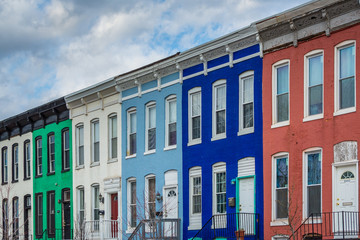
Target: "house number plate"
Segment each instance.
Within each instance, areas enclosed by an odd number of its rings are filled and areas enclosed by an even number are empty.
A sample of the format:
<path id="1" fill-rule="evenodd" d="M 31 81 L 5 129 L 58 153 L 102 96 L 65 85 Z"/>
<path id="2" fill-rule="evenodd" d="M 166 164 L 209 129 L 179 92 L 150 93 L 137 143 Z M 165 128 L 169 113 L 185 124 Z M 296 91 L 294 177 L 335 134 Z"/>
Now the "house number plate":
<path id="1" fill-rule="evenodd" d="M 353 204 L 353 202 L 343 202 L 342 205 L 345 206 L 352 206 Z"/>

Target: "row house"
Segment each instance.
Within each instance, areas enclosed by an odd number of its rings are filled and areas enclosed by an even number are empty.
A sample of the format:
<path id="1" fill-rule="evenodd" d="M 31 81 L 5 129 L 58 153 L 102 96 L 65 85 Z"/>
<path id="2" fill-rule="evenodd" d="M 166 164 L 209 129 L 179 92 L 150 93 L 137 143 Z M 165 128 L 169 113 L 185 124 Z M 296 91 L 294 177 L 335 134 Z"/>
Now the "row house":
<path id="1" fill-rule="evenodd" d="M 348 0 L 344 1 L 315 1 L 261 21 L 256 24 L 261 40 L 264 53 L 263 62 L 263 88 L 264 194 L 264 232 L 268 239 L 285 239 L 289 236 L 301 239 L 306 236 L 325 237 L 351 235 L 358 237 L 358 226 L 354 228 L 354 223 L 358 221 L 359 201 L 359 178 L 358 159 L 360 125 L 358 124 L 360 117 L 357 107 L 357 97 L 360 93 L 360 89 L 356 81 L 360 60 L 359 42 L 360 36 L 360 8 L 359 1 Z"/>
<path id="2" fill-rule="evenodd" d="M 246 236 L 262 238 L 263 191 L 262 184 L 262 94 L 262 63 L 261 54 L 254 26 L 250 26 L 182 53 L 178 59 L 183 83 L 182 87 L 183 153 L 184 217 L 184 239 L 190 239 L 194 236 L 198 239 L 209 239 L 217 236 L 224 237 L 234 237 L 237 230 L 244 229 Z"/>
<path id="3" fill-rule="evenodd" d="M 86 238 L 116 238 L 120 234 L 117 221 L 121 219 L 121 198 L 122 194 L 121 187 L 121 121 L 122 123 L 121 111 L 122 107 L 119 103 L 119 93 L 116 88 L 114 78 L 111 78 L 89 87 L 65 96 L 66 103 L 70 111 L 73 132 L 72 137 L 72 156 L 74 160 L 72 163 L 73 171 L 73 197 L 74 201 L 73 208 L 73 216 L 75 225 L 74 230 L 74 234 L 79 237 Z"/>

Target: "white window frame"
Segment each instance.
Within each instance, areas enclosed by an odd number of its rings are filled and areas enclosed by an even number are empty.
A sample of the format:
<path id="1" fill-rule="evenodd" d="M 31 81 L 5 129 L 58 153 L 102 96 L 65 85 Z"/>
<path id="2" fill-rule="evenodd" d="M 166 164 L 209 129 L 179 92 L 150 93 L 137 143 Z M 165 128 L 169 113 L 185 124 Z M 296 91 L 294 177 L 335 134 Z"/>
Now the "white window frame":
<path id="1" fill-rule="evenodd" d="M 319 49 L 311 51 L 304 56 L 304 117 L 303 122 L 319 119 L 323 118 L 324 116 L 324 50 L 320 49 Z M 318 56 L 322 56 L 323 58 L 322 69 L 323 73 L 322 86 L 322 112 L 318 114 L 310 115 L 309 112 L 309 82 L 310 84 L 309 77 L 309 69 L 310 71 L 309 63 L 309 59 L 313 57 L 317 57 Z"/>
<path id="2" fill-rule="evenodd" d="M 282 158 L 287 157 L 288 165 L 288 202 L 289 200 L 289 178 L 290 180 L 289 173 L 290 173 L 289 168 L 289 153 L 287 152 L 279 152 L 281 153 L 274 154 L 272 157 L 272 222 L 269 224 L 272 226 L 283 225 L 287 225 L 288 223 L 288 218 L 276 218 L 276 189 L 277 191 L 276 184 L 276 161 L 278 158 Z"/>
<path id="3" fill-rule="evenodd" d="M 333 116 L 334 115 L 335 116 L 343 114 L 351 113 L 356 111 L 356 77 L 357 73 L 356 69 L 356 41 L 354 40 L 349 40 L 342 42 L 335 46 L 334 51 L 335 51 L 334 56 L 334 82 L 335 80 L 334 87 L 334 105 L 335 107 Z M 339 53 L 341 49 L 351 46 L 352 44 L 354 47 L 355 55 L 354 60 L 355 68 L 354 66 L 355 71 L 354 76 L 354 107 L 344 108 L 345 109 L 340 109 L 340 88 L 339 84 L 340 78 L 339 79 L 340 70 L 339 72 L 340 55 Z"/>
<path id="4" fill-rule="evenodd" d="M 6 147 L 4 148 L 2 148 L 2 172 L 3 176 L 2 181 L 3 179 L 2 183 L 4 184 L 8 183 L 8 148 Z"/>
<path id="5" fill-rule="evenodd" d="M 109 154 L 109 161 L 116 161 L 118 157 L 119 152 L 117 147 L 116 151 L 116 157 L 112 156 L 112 142 L 115 137 L 117 142 L 116 147 L 119 143 L 118 142 L 118 132 L 117 130 L 116 132 L 116 136 L 114 137 L 112 133 L 113 133 L 113 120 L 115 117 L 116 121 L 116 127 L 118 131 L 118 119 L 118 118 L 116 113 L 113 113 L 108 116 L 108 136 Z"/>
<path id="6" fill-rule="evenodd" d="M 82 211 L 84 218 L 83 220 L 85 220 L 85 191 L 84 186 L 78 186 L 77 189 L 77 197 L 78 199 L 77 204 L 78 208 L 78 212 L 77 215 L 78 213 L 77 220 L 78 220 L 80 224 L 82 224 L 80 220 L 81 220 L 80 216 Z M 82 191 L 84 201 L 83 204 L 83 208 L 81 208 L 81 193 Z"/>
<path id="7" fill-rule="evenodd" d="M 303 219 L 306 219 L 308 216 L 308 190 L 307 192 L 308 184 L 308 157 L 307 159 L 308 154 L 320 153 L 321 169 L 321 183 L 319 184 L 321 187 L 320 197 L 321 207 L 320 206 L 321 210 L 323 205 L 322 198 L 322 187 L 323 187 L 322 183 L 323 167 L 322 162 L 323 164 L 323 155 L 322 148 L 317 147 L 311 148 L 304 150 L 303 152 Z"/>
<path id="8" fill-rule="evenodd" d="M 94 165 L 100 164 L 100 160 L 101 156 L 100 151 L 100 123 L 99 119 L 93 119 L 91 122 L 91 164 Z M 99 153 L 99 157 L 98 161 L 95 161 L 95 144 L 98 143 Z M 98 134 L 99 138 L 97 142 L 95 142 L 95 125 L 98 124 Z"/>
<path id="9" fill-rule="evenodd" d="M 202 178 L 201 167 L 197 166 L 198 167 L 192 167 L 189 171 L 189 223 L 188 230 L 192 230 L 201 229 L 202 225 L 202 195 Z M 193 179 L 199 177 L 200 177 L 201 181 L 201 212 L 199 213 L 193 213 Z"/>
<path id="10" fill-rule="evenodd" d="M 98 209 L 99 211 L 100 207 L 100 203 L 99 199 L 100 191 L 100 185 L 96 183 L 95 183 L 91 185 L 91 193 L 92 197 L 91 210 L 91 219 L 94 220 L 95 220 L 95 210 Z M 97 187 L 99 195 L 97 197 L 95 194 L 95 190 Z M 98 202 L 98 208 L 96 208 L 95 203 L 96 202 Z M 98 220 L 100 220 L 100 215 L 99 218 Z M 97 230 L 99 230 L 98 228 Z"/>
<path id="11" fill-rule="evenodd" d="M 31 177 L 31 148 L 30 141 L 26 141 L 24 145 L 24 149 L 25 163 L 25 179 L 27 179 Z M 27 152 L 27 149 L 29 149 L 29 152 Z"/>
<path id="12" fill-rule="evenodd" d="M 144 190 L 145 196 L 145 218 L 148 219 L 150 218 L 150 211 L 149 204 L 151 203 L 155 203 L 155 213 L 156 211 L 156 199 L 154 198 L 155 202 L 150 202 L 149 184 L 149 182 L 152 178 L 153 179 L 155 180 L 155 189 L 154 196 L 156 195 L 156 176 L 154 174 L 150 174 L 145 177 L 145 192 Z"/>
<path id="13" fill-rule="evenodd" d="M 128 233 L 132 233 L 135 229 L 137 227 L 131 227 L 131 192 L 131 183 L 135 182 L 136 186 L 136 178 L 132 177 L 127 180 L 127 218 L 126 225 L 127 223 L 127 228 L 126 232 Z M 137 203 L 137 200 L 135 200 L 135 203 Z M 137 189 L 134 190 L 137 191 Z M 137 192 L 136 195 L 137 197 Z"/>
<path id="14" fill-rule="evenodd" d="M 196 87 L 189 90 L 188 95 L 188 146 L 190 146 L 196 144 L 200 144 L 202 140 L 201 141 L 202 137 L 202 104 L 201 87 Z M 200 120 L 200 138 L 194 139 L 193 140 L 192 129 L 193 129 L 192 122 L 192 118 L 198 116 L 192 116 L 192 95 L 194 95 L 195 94 L 199 94 L 200 96 L 200 116 L 199 114 Z"/>
<path id="15" fill-rule="evenodd" d="M 254 99 L 255 93 L 255 87 L 254 72 L 252 69 L 251 71 L 247 71 L 243 73 L 239 76 L 239 127 L 238 136 L 246 134 L 253 133 L 254 132 L 255 122 L 255 106 L 254 102 L 255 98 Z M 244 118 L 243 107 L 244 103 L 243 102 L 243 86 L 244 80 L 252 76 L 253 84 L 253 102 L 252 100 L 253 106 L 253 125 L 252 127 L 244 128 L 243 125 L 243 116 Z"/>
<path id="16" fill-rule="evenodd" d="M 156 152 L 156 144 L 157 140 L 156 138 L 157 130 L 156 117 L 157 111 L 156 106 L 156 102 L 153 101 L 146 104 L 145 110 L 146 108 L 145 117 L 145 150 L 144 155 L 154 153 Z M 155 149 L 148 150 L 148 131 L 150 130 L 149 126 L 150 120 L 149 112 L 150 108 L 155 108 Z M 154 129 L 153 127 L 152 129 Z"/>
<path id="17" fill-rule="evenodd" d="M 213 186 L 213 215 L 218 214 L 226 214 L 227 212 L 225 208 L 225 213 L 219 213 L 217 212 L 216 189 L 216 174 L 225 172 L 226 175 L 226 163 L 224 162 L 220 162 L 215 164 L 214 164 L 212 168 L 213 172 L 213 180 L 212 178 Z M 227 206 L 226 207 L 227 209 Z"/>
<path id="18" fill-rule="evenodd" d="M 212 85 L 212 136 L 211 141 L 213 141 L 226 138 L 226 130 L 227 124 L 226 125 L 227 117 L 226 119 L 227 111 L 227 88 L 227 84 L 225 79 L 215 81 Z M 224 85 L 225 87 L 225 109 L 221 109 L 224 110 L 225 110 L 225 132 L 217 134 L 216 131 L 216 111 L 217 113 L 216 106 L 216 101 L 217 97 L 216 90 L 217 88 L 222 86 Z"/>
<path id="19" fill-rule="evenodd" d="M 37 137 L 35 140 L 36 156 L 36 176 L 42 176 L 44 170 L 43 167 L 43 156 L 42 151 L 43 153 L 42 141 L 42 137 Z M 42 150 L 40 150 L 41 154 L 41 165 L 39 162 L 39 148 Z M 39 144 L 38 145 L 40 139 L 41 143 L 39 147 Z"/>
<path id="20" fill-rule="evenodd" d="M 62 167 L 64 171 L 69 170 L 70 168 L 71 161 L 70 160 L 71 158 L 70 153 L 70 139 L 71 137 L 69 128 L 65 128 L 67 129 L 62 130 L 61 134 L 62 140 Z M 69 152 L 69 163 L 69 167 L 66 167 L 66 152 Z M 69 146 L 67 149 L 66 146 L 66 132 L 68 133 L 68 137 L 67 141 L 69 142 L 68 145 Z"/>
<path id="21" fill-rule="evenodd" d="M 55 159 L 56 146 L 55 145 L 55 133 L 52 132 L 52 133 L 47 136 L 47 140 L 48 154 L 47 153 L 48 159 L 48 173 L 55 173 L 56 164 Z M 54 144 L 54 150 L 53 154 L 52 154 L 51 149 L 51 145 Z M 54 163 L 54 167 L 52 170 L 52 163 Z M 54 141 L 52 142 L 51 140 L 52 136 Z M 51 158 L 52 155 L 54 156 L 54 159 Z"/>
<path id="22" fill-rule="evenodd" d="M 84 152 L 85 154 L 84 147 L 84 125 L 81 123 L 76 125 L 76 159 L 77 167 L 83 167 L 85 163 L 85 159 Z M 83 150 L 83 162 L 84 163 L 80 164 L 80 150 L 81 146 Z M 82 145 L 80 145 L 80 140 L 82 137 Z M 80 137 L 80 129 L 82 129 L 82 133 Z"/>
<path id="23" fill-rule="evenodd" d="M 13 179 L 14 181 L 18 181 L 19 179 L 19 145 L 17 144 L 13 146 L 13 155 L 14 159 L 12 160 L 14 161 L 13 168 L 14 166 L 13 173 L 14 174 Z"/>
<path id="24" fill-rule="evenodd" d="M 167 150 L 174 149 L 177 147 L 177 143 L 175 144 L 173 145 L 169 145 L 169 139 L 170 135 L 169 130 L 169 126 L 171 123 L 169 122 L 170 118 L 170 103 L 175 102 L 176 110 L 176 122 L 175 120 L 176 128 L 176 139 L 178 134 L 177 127 L 177 99 L 176 95 L 170 95 L 172 96 L 168 96 L 165 101 L 165 146 L 164 150 Z M 177 142 L 177 139 L 176 141 Z"/>
<path id="25" fill-rule="evenodd" d="M 290 70 L 291 72 L 290 65 L 290 61 L 289 59 L 285 59 L 277 62 L 272 65 L 272 124 L 271 128 L 273 128 L 285 126 L 290 124 Z M 288 108 L 289 106 L 288 113 L 288 120 L 279 122 L 277 120 L 277 71 L 276 71 L 278 67 L 281 67 L 286 65 L 288 65 L 289 73 L 288 71 L 289 77 L 288 76 L 289 81 L 288 102 Z"/>
<path id="26" fill-rule="evenodd" d="M 127 148 L 126 148 L 127 150 L 125 159 L 129 158 L 136 157 L 136 154 L 138 150 L 137 147 L 137 115 L 137 111 L 135 107 L 128 109 L 127 112 Z M 131 114 L 135 114 L 135 122 L 136 128 L 135 126 L 136 142 L 136 149 L 135 153 L 130 155 L 130 140 L 131 128 L 130 115 L 133 115 Z"/>

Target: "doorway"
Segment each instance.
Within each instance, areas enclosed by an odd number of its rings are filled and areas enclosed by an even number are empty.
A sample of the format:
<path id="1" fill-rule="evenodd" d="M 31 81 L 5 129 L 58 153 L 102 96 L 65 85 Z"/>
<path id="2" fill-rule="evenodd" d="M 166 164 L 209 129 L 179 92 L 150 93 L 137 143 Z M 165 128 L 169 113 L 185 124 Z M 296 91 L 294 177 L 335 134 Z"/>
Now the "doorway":
<path id="1" fill-rule="evenodd" d="M 237 225 L 238 229 L 245 229 L 247 233 L 251 234 L 255 234 L 255 225 L 256 227 L 255 220 L 256 222 L 255 215 L 255 176 L 250 176 L 248 177 L 244 177 L 238 178 L 238 191 L 237 212 L 239 213 L 237 219 Z"/>
<path id="2" fill-rule="evenodd" d="M 112 238 L 116 238 L 118 235 L 118 221 L 117 223 L 118 217 L 118 195 L 116 192 L 115 194 L 111 194 L 111 218 L 112 222 L 111 227 L 111 232 Z"/>
<path id="3" fill-rule="evenodd" d="M 64 189 L 62 195 L 62 200 L 63 198 L 62 204 L 62 208 L 63 212 L 62 217 L 63 239 L 72 239 L 71 228 L 71 214 L 70 195 L 70 189 Z"/>

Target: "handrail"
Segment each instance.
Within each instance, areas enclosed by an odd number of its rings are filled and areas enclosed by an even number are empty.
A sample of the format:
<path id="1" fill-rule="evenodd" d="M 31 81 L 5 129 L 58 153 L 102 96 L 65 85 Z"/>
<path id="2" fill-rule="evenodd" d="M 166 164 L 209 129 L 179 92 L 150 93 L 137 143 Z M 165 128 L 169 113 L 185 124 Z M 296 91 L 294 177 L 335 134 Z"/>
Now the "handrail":
<path id="1" fill-rule="evenodd" d="M 196 238 L 205 228 L 208 224 L 210 222 L 212 222 L 212 218 L 213 219 L 215 215 L 213 215 L 203 226 L 196 234 L 195 236 L 190 239 L 192 240 L 196 239 Z"/>
<path id="2" fill-rule="evenodd" d="M 144 224 L 144 223 L 145 222 L 141 221 L 134 230 L 130 236 L 128 240 L 132 240 L 136 235 L 139 230 Z"/>

